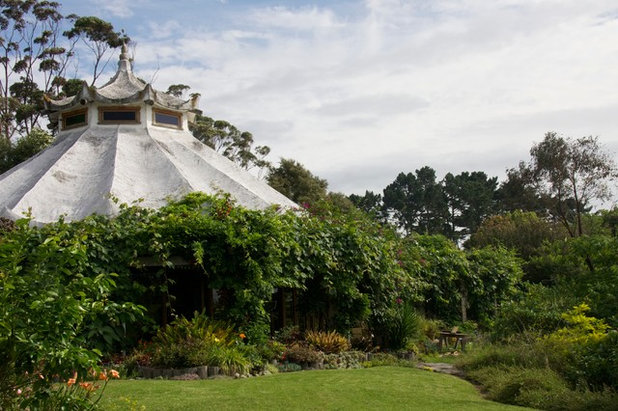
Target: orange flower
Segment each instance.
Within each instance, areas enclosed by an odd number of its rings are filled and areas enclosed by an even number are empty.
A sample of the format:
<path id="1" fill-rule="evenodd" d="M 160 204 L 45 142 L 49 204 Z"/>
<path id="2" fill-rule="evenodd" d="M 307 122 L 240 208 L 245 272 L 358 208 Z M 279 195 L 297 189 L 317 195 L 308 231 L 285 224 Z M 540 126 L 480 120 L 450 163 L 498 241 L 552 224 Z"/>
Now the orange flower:
<path id="1" fill-rule="evenodd" d="M 109 372 L 113 379 L 114 378 L 120 378 L 119 373 L 119 372 L 113 369 L 112 368 Z"/>
<path id="2" fill-rule="evenodd" d="M 77 379 L 77 372 L 75 372 L 73 378 L 71 378 L 67 381 L 67 385 L 70 386 L 74 385 L 76 383 Z"/>
<path id="3" fill-rule="evenodd" d="M 241 339 L 245 339 L 246 337 L 247 336 L 243 333 L 240 333 L 239 336 Z"/>
<path id="4" fill-rule="evenodd" d="M 79 383 L 79 386 L 84 389 L 88 391 L 93 391 L 99 388 L 91 383 L 85 382 L 81 382 L 83 383 Z"/>
<path id="5" fill-rule="evenodd" d="M 98 379 L 101 380 L 107 380 L 108 378 L 105 372 L 100 372 L 98 375 Z"/>

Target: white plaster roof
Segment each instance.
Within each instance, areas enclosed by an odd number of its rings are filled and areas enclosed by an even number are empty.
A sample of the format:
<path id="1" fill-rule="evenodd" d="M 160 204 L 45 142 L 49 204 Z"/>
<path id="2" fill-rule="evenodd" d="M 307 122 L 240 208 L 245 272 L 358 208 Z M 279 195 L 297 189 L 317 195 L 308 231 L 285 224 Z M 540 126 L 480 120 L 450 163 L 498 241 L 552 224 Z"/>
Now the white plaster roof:
<path id="1" fill-rule="evenodd" d="M 197 110 L 199 99 L 197 95 L 188 100 L 183 100 L 163 92 L 154 90 L 151 85 L 144 82 L 136 77 L 133 73 L 126 49 L 123 45 L 117 72 L 106 84 L 99 88 L 89 86 L 84 82 L 80 91 L 76 95 L 59 99 L 52 99 L 46 96 L 45 101 L 46 110 L 50 113 L 80 107 L 92 102 L 121 104 L 134 103 L 145 103 L 171 109 L 184 111 Z"/>
<path id="2" fill-rule="evenodd" d="M 212 194 L 227 192 L 242 206 L 252 209 L 264 209 L 276 204 L 286 208 L 297 207 L 293 202 L 231 161 L 196 139 L 186 130 L 155 126 L 146 120 L 146 124 L 126 125 L 92 125 L 62 132 L 50 147 L 0 176 L 0 216 L 17 219 L 30 209 L 35 223 L 55 222 L 63 214 L 67 220 L 81 219 L 94 213 L 108 215 L 118 213 L 118 203 L 130 204 L 141 199 L 141 206 L 155 208 L 165 205 L 170 198 L 178 198 L 190 192 L 200 191 Z M 151 88 L 135 78 L 121 57 L 118 74 L 97 92 L 105 99 L 96 101 L 114 103 L 131 99 Z M 67 110 L 76 104 L 74 99 L 53 102 Z M 142 99 L 141 104 L 153 104 Z M 117 204 L 112 197 L 119 199 Z"/>

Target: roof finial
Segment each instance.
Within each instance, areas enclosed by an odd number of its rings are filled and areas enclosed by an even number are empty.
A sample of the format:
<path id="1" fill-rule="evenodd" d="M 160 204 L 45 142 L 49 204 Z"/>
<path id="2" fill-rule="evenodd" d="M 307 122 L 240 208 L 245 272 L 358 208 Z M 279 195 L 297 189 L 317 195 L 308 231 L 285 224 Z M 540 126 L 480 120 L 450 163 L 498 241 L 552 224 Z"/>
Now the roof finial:
<path id="1" fill-rule="evenodd" d="M 126 44 L 123 40 L 123 42 L 121 47 L 120 60 L 129 60 L 128 53 L 128 49 Z"/>
<path id="2" fill-rule="evenodd" d="M 126 44 L 124 40 L 123 41 L 121 48 L 121 52 L 119 58 L 119 64 L 118 66 L 120 71 L 130 72 L 131 70 L 131 64 L 128 52 L 128 49 Z"/>

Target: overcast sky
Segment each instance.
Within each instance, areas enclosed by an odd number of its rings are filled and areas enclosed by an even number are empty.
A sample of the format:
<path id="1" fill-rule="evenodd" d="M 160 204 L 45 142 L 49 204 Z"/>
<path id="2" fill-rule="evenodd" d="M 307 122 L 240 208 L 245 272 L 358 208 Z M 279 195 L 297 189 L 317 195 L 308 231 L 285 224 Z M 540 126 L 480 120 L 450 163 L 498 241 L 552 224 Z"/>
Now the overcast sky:
<path id="1" fill-rule="evenodd" d="M 257 144 L 270 146 L 272 162 L 282 157 L 296 159 L 317 175 L 328 180 L 330 191 L 362 194 L 366 189 L 380 192 L 401 172 L 410 172 L 427 165 L 436 169 L 440 179 L 448 172 L 479 171 L 504 179 L 505 170 L 529 158 L 529 148 L 549 130 L 573 137 L 596 135 L 615 159 L 618 151 L 618 2 L 614 0 L 429 0 L 407 1 L 385 0 L 348 1 L 122 0 L 61 0 L 64 14 L 95 15 L 113 23 L 116 29 L 123 28 L 136 43 L 134 69 L 137 75 L 165 91 L 170 84 L 186 84 L 202 95 L 201 108 L 209 117 L 227 120 L 241 129 L 252 132 Z M 109 68 L 115 69 L 115 57 Z"/>

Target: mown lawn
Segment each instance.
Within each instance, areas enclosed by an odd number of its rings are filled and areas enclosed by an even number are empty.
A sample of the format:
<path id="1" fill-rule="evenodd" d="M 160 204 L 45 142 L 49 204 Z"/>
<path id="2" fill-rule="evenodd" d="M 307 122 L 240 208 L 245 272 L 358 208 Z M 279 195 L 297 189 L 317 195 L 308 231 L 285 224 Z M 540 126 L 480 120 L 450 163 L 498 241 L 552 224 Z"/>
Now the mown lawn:
<path id="1" fill-rule="evenodd" d="M 484 400 L 471 384 L 455 377 L 411 368 L 393 367 L 378 367 L 373 368 L 350 370 L 303 371 L 248 379 L 232 380 L 173 381 L 167 380 L 130 380 L 110 381 L 101 401 L 102 409 L 122 410 L 127 409 L 168 410 L 223 410 L 242 409 L 329 410 L 406 409 L 429 410 L 490 410 L 525 409 Z"/>

